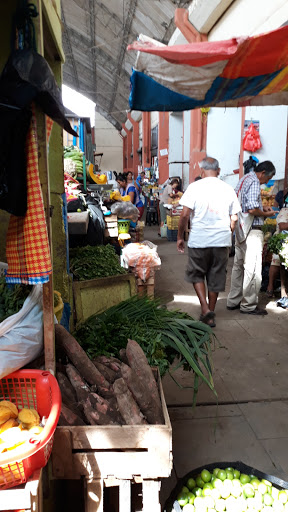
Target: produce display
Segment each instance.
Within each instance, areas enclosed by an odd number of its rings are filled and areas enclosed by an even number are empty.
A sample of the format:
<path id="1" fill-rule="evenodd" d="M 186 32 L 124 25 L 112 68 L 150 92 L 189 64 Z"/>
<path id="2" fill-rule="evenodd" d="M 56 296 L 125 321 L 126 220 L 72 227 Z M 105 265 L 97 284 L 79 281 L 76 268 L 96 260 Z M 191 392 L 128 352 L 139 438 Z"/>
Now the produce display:
<path id="1" fill-rule="evenodd" d="M 78 425 L 123 425 L 164 424 L 164 419 L 162 413 L 162 408 L 157 384 L 151 368 L 148 363 L 144 353 L 139 345 L 134 340 L 128 340 L 125 350 L 120 351 L 120 359 L 112 357 L 99 356 L 91 361 L 77 342 L 61 325 L 55 325 L 55 334 L 57 349 L 69 362 L 65 365 L 58 366 L 57 377 L 62 396 L 63 403 L 59 422 L 59 426 Z"/>
<path id="2" fill-rule="evenodd" d="M 205 382 L 216 396 L 212 375 L 211 350 L 216 339 L 211 328 L 202 322 L 196 321 L 186 313 L 168 310 L 160 306 L 159 301 L 145 297 L 135 296 L 107 310 L 99 315 L 92 316 L 80 325 L 74 335 L 92 361 L 100 355 L 118 357 L 119 350 L 125 349 L 128 339 L 134 339 L 142 348 L 151 366 L 157 366 L 162 377 L 168 370 L 173 378 L 173 371 L 168 369 L 176 358 L 178 363 L 175 369 L 181 366 L 186 370 L 192 370 L 194 374 L 194 382 L 193 395 L 195 404 L 200 381 Z"/>
<path id="3" fill-rule="evenodd" d="M 0 323 L 7 318 L 12 315 L 18 313 L 22 307 L 25 301 L 32 289 L 32 286 L 19 284 L 13 285 L 7 285 L 4 277 L 0 277 Z"/>
<path id="4" fill-rule="evenodd" d="M 267 246 L 269 251 L 275 254 L 279 254 L 280 250 L 281 251 L 283 243 L 288 237 L 288 235 L 283 233 L 277 233 L 279 234 L 274 234 L 269 240 Z"/>
<path id="5" fill-rule="evenodd" d="M 112 276 L 126 273 L 126 270 L 121 267 L 120 264 L 119 259 L 111 245 L 106 245 L 104 246 L 87 246 L 70 249 L 70 269 L 76 279 L 80 281 L 95 279 L 95 278 Z"/>
<path id="6" fill-rule="evenodd" d="M 31 437 L 40 435 L 43 430 L 38 412 L 34 409 L 25 408 L 18 410 L 15 404 L 5 400 L 0 402 L 0 454 L 14 449 L 29 441 Z M 0 456 L 0 463 L 1 461 L 1 454 Z"/>
<path id="7" fill-rule="evenodd" d="M 288 491 L 283 489 L 279 489 L 268 480 L 251 474 L 240 473 L 240 471 L 232 467 L 226 467 L 225 469 L 215 468 L 211 471 L 204 469 L 198 474 L 188 478 L 177 498 L 177 504 L 174 503 L 173 512 L 180 510 L 187 512 L 210 512 L 214 511 L 219 512 L 243 512 L 247 511 L 280 512 L 287 512 L 288 508 Z"/>
<path id="8" fill-rule="evenodd" d="M 64 168 L 65 172 L 68 172 L 72 177 L 76 178 L 78 174 L 83 174 L 83 158 L 84 154 L 79 148 L 79 147 L 71 145 L 72 146 L 64 146 Z M 71 163 L 73 165 L 68 165 Z"/>

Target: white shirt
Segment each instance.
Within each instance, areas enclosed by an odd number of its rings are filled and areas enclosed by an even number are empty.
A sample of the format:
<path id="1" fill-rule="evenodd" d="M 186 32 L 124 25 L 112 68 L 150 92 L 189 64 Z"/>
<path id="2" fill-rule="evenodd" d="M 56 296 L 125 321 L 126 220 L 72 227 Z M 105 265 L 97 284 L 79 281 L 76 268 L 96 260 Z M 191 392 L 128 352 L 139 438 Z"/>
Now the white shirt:
<path id="1" fill-rule="evenodd" d="M 230 225 L 230 216 L 238 213 L 241 209 L 240 205 L 235 192 L 231 186 L 217 178 L 209 177 L 190 184 L 180 200 L 180 204 L 189 208 L 192 210 L 190 220 L 190 233 L 188 241 L 188 247 L 195 248 L 218 247 L 230 247 L 232 241 Z"/>

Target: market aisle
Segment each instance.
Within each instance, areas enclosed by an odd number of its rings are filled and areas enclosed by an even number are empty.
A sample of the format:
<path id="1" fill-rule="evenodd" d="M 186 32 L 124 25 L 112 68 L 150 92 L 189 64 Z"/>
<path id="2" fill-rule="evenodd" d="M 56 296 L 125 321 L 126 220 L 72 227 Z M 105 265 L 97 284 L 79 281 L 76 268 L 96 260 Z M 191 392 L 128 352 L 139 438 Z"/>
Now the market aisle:
<path id="1" fill-rule="evenodd" d="M 180 389 L 168 375 L 162 380 L 173 429 L 173 452 L 175 469 L 170 479 L 162 481 L 162 503 L 176 484 L 175 470 L 179 477 L 196 467 L 213 462 L 240 460 L 249 465 L 288 480 L 288 394 L 286 372 L 288 361 L 287 335 L 285 331 L 288 312 L 278 308 L 262 294 L 260 303 L 267 304 L 268 316 L 263 318 L 244 316 L 238 311 L 231 312 L 226 309 L 227 292 L 221 294 L 217 307 L 217 326 L 215 330 L 219 343 L 213 355 L 214 367 L 214 380 L 218 395 L 219 405 L 217 409 L 216 399 L 206 386 L 202 385 L 199 392 L 198 405 L 194 412 L 191 407 L 192 399 L 192 389 Z M 185 311 L 198 319 L 200 310 L 192 285 L 183 281 L 187 255 L 177 254 L 176 243 L 158 238 L 156 227 L 146 227 L 144 236 L 158 245 L 158 251 L 162 261 L 161 270 L 156 273 L 156 295 L 164 299 L 168 306 Z M 175 375 L 182 386 L 191 386 L 192 378 L 188 372 L 176 371 Z M 227 291 L 230 285 L 230 276 L 233 258 L 230 258 L 227 285 Z"/>

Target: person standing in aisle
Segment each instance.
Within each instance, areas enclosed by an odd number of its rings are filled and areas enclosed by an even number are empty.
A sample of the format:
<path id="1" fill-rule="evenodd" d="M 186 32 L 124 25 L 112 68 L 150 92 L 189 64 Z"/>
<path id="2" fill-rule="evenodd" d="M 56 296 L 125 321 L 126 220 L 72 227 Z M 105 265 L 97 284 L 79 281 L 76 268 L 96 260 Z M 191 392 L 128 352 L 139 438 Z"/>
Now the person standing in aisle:
<path id="1" fill-rule="evenodd" d="M 215 328 L 215 308 L 219 292 L 224 291 L 226 282 L 226 272 L 229 254 L 229 248 L 232 242 L 232 235 L 237 219 L 237 215 L 241 208 L 233 188 L 218 178 L 220 172 L 219 163 L 215 158 L 207 157 L 198 164 L 202 170 L 201 175 L 202 179 L 190 184 L 179 202 L 183 207 L 179 222 L 177 244 L 178 252 L 184 253 L 184 231 L 190 217 L 190 232 L 188 242 L 188 264 L 186 272 L 186 280 L 193 284 L 201 306 L 201 313 L 200 320 Z M 208 286 L 208 302 L 206 296 L 205 278 Z"/>
<path id="2" fill-rule="evenodd" d="M 254 315 L 268 315 L 267 311 L 258 307 L 258 295 L 260 290 L 262 278 L 262 255 L 264 239 L 264 235 L 262 229 L 264 222 L 264 218 L 275 215 L 275 211 L 271 208 L 262 206 L 260 185 L 265 184 L 275 175 L 275 167 L 271 161 L 265 161 L 257 165 L 254 171 L 251 171 L 240 180 L 235 190 L 240 201 L 242 209 L 242 219 L 240 219 L 235 231 L 236 238 L 234 263 L 232 271 L 230 292 L 227 301 L 227 310 L 233 310 L 240 309 L 240 313 Z M 243 230 L 240 232 L 242 222 Z"/>

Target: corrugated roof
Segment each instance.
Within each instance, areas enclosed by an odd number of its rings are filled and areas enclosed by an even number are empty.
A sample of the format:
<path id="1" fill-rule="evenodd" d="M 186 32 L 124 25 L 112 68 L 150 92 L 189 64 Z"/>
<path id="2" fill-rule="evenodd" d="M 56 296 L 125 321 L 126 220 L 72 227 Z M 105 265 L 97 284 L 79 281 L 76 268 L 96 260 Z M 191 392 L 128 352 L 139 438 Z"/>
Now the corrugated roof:
<path id="1" fill-rule="evenodd" d="M 63 44 L 66 60 L 64 67 L 64 83 L 94 101 L 98 111 L 119 129 L 127 117 L 126 112 L 129 108 L 128 102 L 130 87 L 130 77 L 135 58 L 135 54 L 126 51 L 127 45 L 137 39 L 140 32 L 167 44 L 175 28 L 174 21 L 174 12 L 177 7 L 188 7 L 192 0 L 106 0 L 102 2 L 97 0 L 62 0 L 63 40 Z"/>

